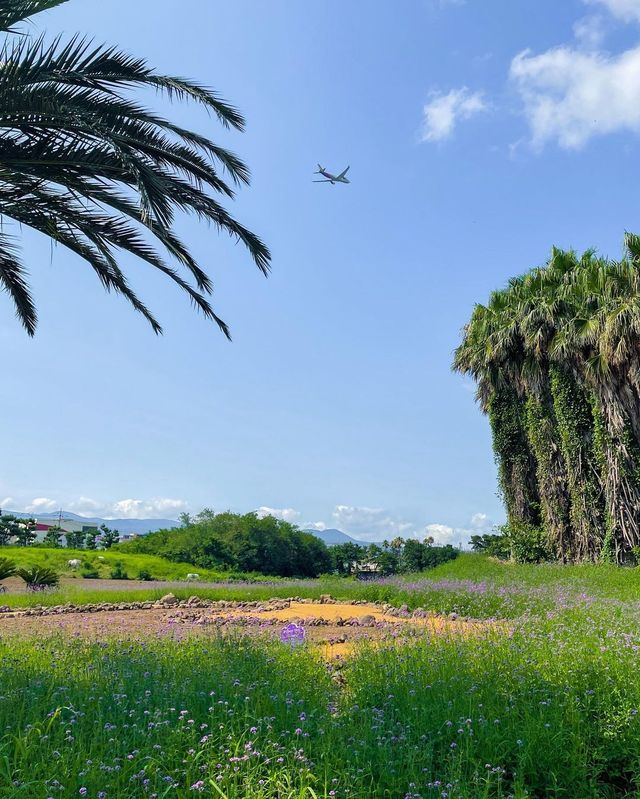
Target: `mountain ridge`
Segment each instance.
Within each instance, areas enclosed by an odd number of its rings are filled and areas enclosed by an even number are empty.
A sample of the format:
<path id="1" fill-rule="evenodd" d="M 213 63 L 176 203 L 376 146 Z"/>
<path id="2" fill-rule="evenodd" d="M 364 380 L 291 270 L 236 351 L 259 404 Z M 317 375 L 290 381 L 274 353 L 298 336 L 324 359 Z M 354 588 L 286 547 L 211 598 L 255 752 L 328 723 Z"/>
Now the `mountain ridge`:
<path id="1" fill-rule="evenodd" d="M 162 529 L 173 528 L 180 526 L 177 520 L 146 518 L 142 519 L 122 518 L 107 519 L 99 517 L 87 517 L 68 511 L 36 513 L 29 513 L 2 509 L 3 515 L 13 515 L 19 518 L 36 518 L 43 521 L 54 521 L 60 518 L 67 519 L 87 524 L 94 524 L 98 527 L 103 524 L 124 534 L 144 534 Z"/>
<path id="2" fill-rule="evenodd" d="M 335 528 L 330 528 L 325 530 L 309 529 L 304 529 L 303 532 L 310 533 L 317 537 L 329 546 L 346 543 L 356 544 L 362 546 L 368 546 L 371 542 L 356 539 L 344 532 Z"/>

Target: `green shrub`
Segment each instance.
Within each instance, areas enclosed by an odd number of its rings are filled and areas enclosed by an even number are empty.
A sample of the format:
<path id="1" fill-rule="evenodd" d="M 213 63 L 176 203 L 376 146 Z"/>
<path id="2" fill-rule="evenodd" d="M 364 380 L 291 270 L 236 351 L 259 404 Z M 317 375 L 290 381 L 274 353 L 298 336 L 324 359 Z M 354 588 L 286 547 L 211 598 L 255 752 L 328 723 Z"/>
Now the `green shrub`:
<path id="1" fill-rule="evenodd" d="M 7 558 L 0 557 L 0 581 L 13 576 L 16 572 L 16 566 L 15 562 Z"/>
<path id="2" fill-rule="evenodd" d="M 503 532 L 498 534 L 492 534 L 472 535 L 470 539 L 472 550 L 479 553 L 505 560 L 511 558 L 511 548 L 508 536 Z"/>
<path id="3" fill-rule="evenodd" d="M 96 579 L 100 578 L 100 573 L 98 568 L 93 564 L 85 561 L 82 565 L 81 576 L 85 579 Z"/>
<path id="4" fill-rule="evenodd" d="M 151 581 L 154 579 L 152 575 L 149 571 L 145 569 L 141 569 L 138 573 L 137 578 L 138 580 L 145 581 Z"/>
<path id="5" fill-rule="evenodd" d="M 42 591 L 47 589 L 56 587 L 59 582 L 59 576 L 54 570 L 47 567 L 41 567 L 35 566 L 31 568 L 21 568 L 16 570 L 16 574 L 23 579 L 29 591 Z"/>
<path id="6" fill-rule="evenodd" d="M 510 548 L 511 556 L 517 563 L 539 563 L 553 559 L 553 554 L 546 533 L 542 528 L 526 523 L 521 522 L 504 525 L 500 529 Z"/>
<path id="7" fill-rule="evenodd" d="M 116 561 L 110 573 L 110 579 L 115 580 L 128 580 L 129 577 L 121 561 Z"/>

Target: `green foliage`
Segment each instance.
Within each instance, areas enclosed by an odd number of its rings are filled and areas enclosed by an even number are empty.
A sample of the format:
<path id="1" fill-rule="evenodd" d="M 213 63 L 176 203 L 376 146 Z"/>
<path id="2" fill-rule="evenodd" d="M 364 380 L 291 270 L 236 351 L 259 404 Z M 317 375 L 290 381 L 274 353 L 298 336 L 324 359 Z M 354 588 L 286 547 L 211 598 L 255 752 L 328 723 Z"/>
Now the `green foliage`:
<path id="1" fill-rule="evenodd" d="M 152 575 L 149 571 L 145 569 L 141 569 L 138 573 L 137 578 L 138 580 L 145 581 L 150 581 L 154 580 Z"/>
<path id="2" fill-rule="evenodd" d="M 101 576 L 99 570 L 92 562 L 84 560 L 82 564 L 81 571 L 81 577 L 85 579 L 97 579 Z"/>
<path id="3" fill-rule="evenodd" d="M 74 532 L 65 532 L 64 535 L 66 542 L 67 548 L 72 549 L 81 550 L 85 548 L 85 543 L 86 533 L 79 531 Z"/>
<path id="4" fill-rule="evenodd" d="M 431 538 L 421 542 L 415 539 L 405 539 L 398 537 L 390 543 L 384 542 L 382 546 L 375 545 L 363 546 L 349 542 L 332 546 L 330 550 L 334 563 L 334 571 L 341 575 L 350 575 L 363 571 L 372 571 L 384 575 L 419 572 L 434 568 L 458 556 L 459 551 L 450 545 L 434 546 Z"/>
<path id="5" fill-rule="evenodd" d="M 116 561 L 110 572 L 110 579 L 115 580 L 128 580 L 129 578 L 127 573 L 121 561 Z"/>
<path id="6" fill-rule="evenodd" d="M 100 544 L 103 549 L 108 549 L 119 543 L 119 534 L 118 530 L 110 528 L 103 524 L 100 527 Z"/>
<path id="7" fill-rule="evenodd" d="M 16 566 L 15 562 L 9 559 L 4 557 L 0 557 L 0 581 L 8 578 L 12 576 L 16 573 Z"/>
<path id="8" fill-rule="evenodd" d="M 602 545 L 604 522 L 604 498 L 601 482 L 603 462 L 603 429 L 595 397 L 567 370 L 554 365 L 551 370 L 551 388 L 560 437 L 560 441 L 567 468 L 567 489 L 570 500 L 570 516 L 574 539 L 575 556 L 579 559 L 596 559 Z"/>
<path id="9" fill-rule="evenodd" d="M 97 549 L 98 531 L 97 529 L 89 531 L 85 534 L 85 538 L 84 545 L 86 549 L 91 551 Z"/>
<path id="10" fill-rule="evenodd" d="M 538 379 L 541 384 L 539 395 L 528 395 L 525 404 L 527 434 L 536 463 L 536 474 L 540 498 L 542 521 L 550 543 L 557 557 L 564 561 L 571 560 L 573 553 L 573 544 L 570 526 L 570 499 L 567 489 L 567 469 L 560 443 L 560 436 L 550 391 L 548 370 L 539 369 Z"/>
<path id="11" fill-rule="evenodd" d="M 43 539 L 43 546 L 53 548 L 58 548 L 62 546 L 61 542 L 62 534 L 62 529 L 58 526 L 51 526 L 47 531 Z"/>
<path id="12" fill-rule="evenodd" d="M 620 564 L 640 541 L 640 400 L 638 342 L 640 319 L 640 236 L 625 235 L 625 256 L 617 261 L 597 257 L 592 250 L 581 256 L 554 248 L 547 264 L 510 281 L 506 289 L 492 293 L 487 305 L 476 305 L 454 358 L 454 368 L 478 381 L 478 399 L 490 420 L 501 488 L 510 524 L 545 525 L 548 542 L 563 560 L 611 559 Z"/>
<path id="13" fill-rule="evenodd" d="M 173 562 L 152 555 L 123 553 L 116 549 L 90 551 L 86 550 L 73 550 L 62 547 L 48 548 L 42 545 L 26 547 L 9 546 L 2 549 L 0 553 L 16 561 L 18 565 L 26 567 L 45 566 L 52 568 L 62 576 L 77 577 L 79 572 L 68 565 L 69 560 L 76 559 L 87 563 L 100 573 L 100 577 L 107 578 L 116 561 L 120 561 L 122 566 L 130 576 L 136 574 L 141 570 L 148 570 L 157 580 L 184 581 L 188 573 L 195 571 L 192 564 Z M 198 568 L 202 580 L 210 581 L 243 579 L 248 580 L 265 579 L 255 575 L 242 574 L 235 572 L 222 572 Z"/>
<path id="14" fill-rule="evenodd" d="M 31 568 L 20 568 L 16 570 L 16 574 L 23 579 L 29 591 L 36 592 L 55 587 L 59 584 L 59 576 L 53 569 L 46 567 L 33 567 Z"/>
<path id="15" fill-rule="evenodd" d="M 499 481 L 509 520 L 516 524 L 521 522 L 525 523 L 540 524 L 540 501 L 536 478 L 536 462 L 531 450 L 527 434 L 525 412 L 520 399 L 512 387 L 504 385 L 494 392 L 488 401 L 488 413 L 493 435 L 493 443 L 499 474 Z"/>
<path id="16" fill-rule="evenodd" d="M 536 564 L 553 559 L 554 554 L 546 533 L 545 529 L 524 523 L 517 524 L 511 523 L 500 528 L 510 548 L 512 558 L 518 563 Z"/>
<path id="17" fill-rule="evenodd" d="M 511 556 L 511 548 L 510 541 L 504 533 L 495 533 L 493 534 L 472 535 L 470 539 L 471 546 L 473 551 L 503 560 L 508 560 Z"/>
<path id="18" fill-rule="evenodd" d="M 5 514 L 0 516 L 0 545 L 8 545 L 13 538 L 19 546 L 27 546 L 32 543 L 36 537 L 35 528 L 35 520 L 31 518 L 24 518 Z"/>
<path id="19" fill-rule="evenodd" d="M 0 795 L 20 799 L 52 796 L 133 799 L 143 794 L 188 798 L 204 785 L 202 796 L 256 799 L 394 799 L 418 792 L 426 799 L 500 799 L 630 799 L 640 794 L 638 769 L 640 684 L 635 647 L 637 620 L 604 605 L 584 614 L 570 609 L 547 619 L 534 619 L 465 636 L 420 634 L 413 639 L 384 641 L 378 646 L 359 645 L 340 670 L 340 682 L 313 649 L 287 647 L 246 637 L 140 641 L 3 638 L 0 642 L 0 684 L 9 701 L 0 702 L 0 723 L 7 760 L 0 774 Z M 53 778 L 65 791 L 51 791 Z M 528 574 L 533 567 L 513 567 Z M 554 567 L 540 567 L 548 576 Z"/>
<path id="20" fill-rule="evenodd" d="M 326 545 L 312 534 L 302 532 L 293 525 L 270 516 L 260 518 L 254 513 L 242 515 L 228 512 L 217 514 L 207 510 L 191 526 L 155 532 L 120 545 L 119 551 L 154 554 L 175 561 L 190 563 L 198 567 L 259 573 L 269 575 L 314 577 L 331 570 L 332 560 Z"/>
<path id="21" fill-rule="evenodd" d="M 224 231 L 245 246 L 260 271 L 268 274 L 271 255 L 261 239 L 235 220 L 221 202 L 234 197 L 237 185 L 249 183 L 249 170 L 237 156 L 203 135 L 187 129 L 146 108 L 131 95 L 137 90 L 147 98 L 155 92 L 175 101 L 192 102 L 204 108 L 226 128 L 244 129 L 243 115 L 208 88 L 176 76 L 158 74 L 143 59 L 132 57 L 116 47 L 101 45 L 78 35 L 47 40 L 24 25 L 14 37 L 14 23 L 59 4 L 61 0 L 3 0 L 0 4 L 0 28 L 5 34 L 0 65 L 0 84 L 2 88 L 0 157 L 4 168 L 0 213 L 16 222 L 15 231 L 24 226 L 38 231 L 83 259 L 98 276 L 106 290 L 119 293 L 148 321 L 155 333 L 163 332 L 160 324 L 130 286 L 117 261 L 123 251 L 138 258 L 172 281 L 205 316 L 229 336 L 227 326 L 216 314 L 210 301 L 212 284 L 180 237 L 175 215 L 187 213 Z M 0 286 L 13 302 L 17 316 L 30 336 L 36 331 L 37 314 L 24 267 L 13 238 L 3 229 L 0 233 Z"/>

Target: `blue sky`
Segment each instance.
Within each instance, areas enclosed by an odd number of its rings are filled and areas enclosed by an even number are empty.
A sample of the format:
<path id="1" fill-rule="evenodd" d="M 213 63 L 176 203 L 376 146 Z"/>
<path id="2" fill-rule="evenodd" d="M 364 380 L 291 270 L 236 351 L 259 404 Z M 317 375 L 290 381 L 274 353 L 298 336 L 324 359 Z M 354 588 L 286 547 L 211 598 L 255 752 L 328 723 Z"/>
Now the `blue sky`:
<path id="1" fill-rule="evenodd" d="M 0 345 L 4 378 L 0 501 L 4 507 L 39 511 L 64 508 L 86 514 L 175 517 L 181 510 L 270 508 L 296 523 L 335 526 L 366 538 L 432 533 L 441 541 L 458 541 L 503 519 L 486 421 L 475 406 L 472 387 L 450 372 L 451 356 L 472 306 L 512 276 L 544 261 L 552 245 L 619 254 L 624 229 L 640 230 L 640 0 L 409 0 L 405 3 L 272 0 L 184 0 L 179 4 L 149 0 L 73 0 L 36 21 L 51 33 L 82 31 L 145 57 L 161 71 L 192 77 L 215 88 L 245 113 L 247 133 L 224 133 L 197 108 L 162 109 L 240 153 L 252 169 L 253 181 L 234 204 L 234 213 L 266 240 L 273 252 L 273 275 L 265 281 L 239 246 L 192 220 L 181 220 L 180 228 L 214 279 L 216 309 L 232 327 L 232 345 L 193 312 L 184 297 L 142 263 L 122 257 L 132 282 L 164 324 L 166 334 L 158 339 L 121 299 L 105 295 L 84 263 L 29 231 L 20 231 L 40 314 L 38 334 L 30 341 L 15 321 L 8 298 L 0 294 Z M 349 187 L 311 183 L 316 161 L 335 171 L 351 164 Z"/>

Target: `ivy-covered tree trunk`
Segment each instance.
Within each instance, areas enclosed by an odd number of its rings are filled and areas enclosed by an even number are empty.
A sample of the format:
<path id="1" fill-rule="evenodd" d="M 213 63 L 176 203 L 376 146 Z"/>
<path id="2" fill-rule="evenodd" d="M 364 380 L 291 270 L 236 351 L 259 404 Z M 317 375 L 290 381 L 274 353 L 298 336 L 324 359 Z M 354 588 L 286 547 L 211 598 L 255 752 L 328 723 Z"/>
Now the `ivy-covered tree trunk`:
<path id="1" fill-rule="evenodd" d="M 512 386 L 503 385 L 496 389 L 489 398 L 487 410 L 492 430 L 494 451 L 499 472 L 499 483 L 506 509 L 509 523 L 515 525 L 523 523 L 539 526 L 541 521 L 540 512 L 540 500 L 536 472 L 536 462 L 530 446 L 526 428 L 526 416 L 523 403 Z"/>
<path id="2" fill-rule="evenodd" d="M 550 381 L 554 410 L 558 426 L 559 438 L 565 462 L 570 500 L 570 515 L 574 560 L 597 560 L 603 543 L 605 525 L 603 488 L 600 477 L 600 465 L 595 448 L 593 406 L 589 392 L 579 382 L 570 370 L 553 365 L 550 369 Z"/>
<path id="3" fill-rule="evenodd" d="M 601 470 L 604 492 L 606 516 L 605 534 L 601 555 L 602 559 L 620 563 L 632 548 L 640 545 L 640 447 L 634 435 L 632 424 L 626 414 L 613 382 L 598 380 L 595 385 L 594 409 L 596 452 Z"/>
<path id="4" fill-rule="evenodd" d="M 574 560 L 574 550 L 570 514 L 571 506 L 567 470 L 562 448 L 550 390 L 548 384 L 543 386 L 538 396 L 530 395 L 526 402 L 526 419 L 529 441 L 536 460 L 538 488 L 540 497 L 542 521 L 550 545 L 556 555 L 564 562 Z"/>

